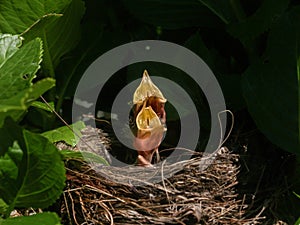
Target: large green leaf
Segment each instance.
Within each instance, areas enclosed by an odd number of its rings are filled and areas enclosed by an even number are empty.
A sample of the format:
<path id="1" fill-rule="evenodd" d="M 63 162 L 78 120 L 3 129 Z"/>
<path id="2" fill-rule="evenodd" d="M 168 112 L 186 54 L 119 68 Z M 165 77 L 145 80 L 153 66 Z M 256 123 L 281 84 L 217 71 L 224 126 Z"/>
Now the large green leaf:
<path id="1" fill-rule="evenodd" d="M 30 216 L 24 216 L 12 218 L 9 218 L 4 220 L 0 220 L 0 225 L 21 225 L 19 224 L 26 225 L 60 225 L 60 218 L 54 213 L 46 212 L 44 213 L 37 214 Z"/>
<path id="2" fill-rule="evenodd" d="M 55 146 L 44 137 L 38 134 L 34 134 L 28 131 L 20 129 L 11 119 L 7 119 L 4 125 L 0 130 L 0 144 L 1 148 L 0 153 L 0 198 L 2 198 L 9 207 L 9 208 L 5 215 L 8 216 L 11 210 L 16 207 L 29 207 L 44 208 L 54 203 L 55 201 L 60 195 L 64 187 L 65 175 L 65 169 L 59 153 Z"/>
<path id="3" fill-rule="evenodd" d="M 81 33 L 80 28 L 80 22 L 85 9 L 82 0 L 73 0 L 70 2 L 66 2 L 65 8 L 61 10 L 62 16 L 51 14 L 46 17 L 41 19 L 30 28 L 24 35 L 25 38 L 30 39 L 37 37 L 37 36 L 42 38 L 45 48 L 44 67 L 49 70 L 45 72 L 53 73 L 59 62 L 61 57 L 72 49 L 76 46 L 80 38 Z"/>
<path id="4" fill-rule="evenodd" d="M 30 87 L 32 80 L 40 66 L 39 65 L 42 59 L 42 45 L 40 39 L 35 39 L 18 49 L 16 47 L 20 45 L 20 38 L 17 39 L 16 36 L 0 35 L 0 42 L 10 43 L 5 45 L 5 47 L 1 47 L 1 55 L 5 55 L 0 63 L 0 84 L 1 88 L 0 99 L 5 99 L 12 96 L 16 94 L 20 91 Z"/>
<path id="5" fill-rule="evenodd" d="M 21 44 L 21 37 L 15 35 L 4 34 L 0 36 L 0 86 L 2 91 L 0 94 L 0 126 L 1 126 L 6 116 L 10 116 L 16 120 L 20 118 L 20 117 L 35 99 L 55 85 L 55 80 L 48 78 L 41 80 L 34 84 L 32 82 L 38 69 L 39 69 L 42 55 L 42 47 L 41 40 L 37 38 L 19 48 Z"/>
<path id="6" fill-rule="evenodd" d="M 85 10 L 84 4 L 82 0 L 72 0 L 71 4 L 69 4 L 67 8 L 62 12 L 63 16 L 56 21 L 50 24 L 46 29 L 47 43 L 53 64 L 54 68 L 56 68 L 60 61 L 61 56 L 62 56 L 74 48 L 78 43 L 80 39 L 81 35 L 80 23 Z"/>
<path id="7" fill-rule="evenodd" d="M 79 121 L 75 123 L 71 125 L 70 124 L 70 128 L 66 126 L 61 127 L 50 131 L 44 132 L 42 135 L 47 138 L 50 142 L 54 143 L 59 141 L 63 141 L 67 144 L 73 147 L 77 144 L 79 138 L 74 134 L 74 132 L 79 135 L 80 135 L 80 130 L 82 130 L 85 126 L 85 124 L 81 121 Z M 69 129 L 72 128 L 73 130 L 73 131 Z"/>
<path id="8" fill-rule="evenodd" d="M 266 51 L 262 58 L 253 63 L 245 73 L 243 79 L 243 91 L 245 96 L 249 111 L 254 119 L 258 127 L 271 141 L 287 151 L 299 153 L 299 83 L 299 65 L 300 50 L 299 52 L 300 40 L 299 30 L 300 24 L 300 6 L 290 12 L 286 13 L 279 18 L 277 23 L 273 26 L 270 32 Z"/>
<path id="9" fill-rule="evenodd" d="M 71 0 L 59 0 L 61 1 L 55 0 L 51 1 L 43 0 L 25 0 L 21 1 L 17 0 L 2 0 L 0 3 L 0 17 L 1 21 L 0 26 L 0 32 L 4 33 L 19 34 L 23 32 L 28 28 L 41 19 L 46 15 L 50 14 L 54 14 L 61 13 L 65 8 L 69 3 L 70 5 Z"/>
<path id="10" fill-rule="evenodd" d="M 82 75 L 89 65 L 98 57 L 104 53 L 120 45 L 130 41 L 128 30 L 124 30 L 123 27 L 124 21 L 116 16 L 115 13 L 114 5 L 106 1 L 90 0 L 86 2 L 86 13 L 82 21 L 82 32 L 84 34 L 76 48 L 63 57 L 56 71 L 57 74 L 63 74 L 63 76 L 57 76 L 57 83 L 58 101 L 56 106 L 56 110 L 59 111 L 63 103 L 64 97 L 72 97 L 74 94 L 78 83 Z M 114 25 L 107 26 L 113 22 L 110 20 L 113 20 Z"/>
<path id="11" fill-rule="evenodd" d="M 0 2 L 0 17 L 2 22 L 0 24 L 0 32 L 5 33 L 20 34 L 21 32 L 27 41 L 31 40 L 39 36 L 43 40 L 44 46 L 44 56 L 43 67 L 44 71 L 47 75 L 54 76 L 54 70 L 60 61 L 60 57 L 76 46 L 80 37 L 80 21 L 85 9 L 82 0 L 56 0 L 50 1 L 42 0 L 27 0 L 23 1 L 13 0 L 4 0 Z"/>
<path id="12" fill-rule="evenodd" d="M 233 23 L 229 24 L 228 29 L 229 33 L 233 36 L 239 39 L 244 42 L 246 42 L 251 39 L 253 39 L 257 37 L 264 32 L 267 31 L 278 18 L 281 14 L 282 15 L 287 8 L 289 4 L 290 0 L 281 0 L 274 3 L 274 0 L 264 0 L 259 8 L 254 14 L 249 17 L 244 19 L 237 23 Z"/>

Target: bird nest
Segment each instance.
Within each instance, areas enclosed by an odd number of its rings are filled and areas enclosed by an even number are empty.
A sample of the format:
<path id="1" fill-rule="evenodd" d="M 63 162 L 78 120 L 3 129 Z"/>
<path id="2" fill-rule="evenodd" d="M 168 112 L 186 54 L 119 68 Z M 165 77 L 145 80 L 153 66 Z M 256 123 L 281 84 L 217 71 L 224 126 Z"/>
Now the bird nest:
<path id="1" fill-rule="evenodd" d="M 61 207 L 62 224 L 170 224 L 258 224 L 264 219 L 259 213 L 255 215 L 247 213 L 248 206 L 244 197 L 237 194 L 236 187 L 238 183 L 237 176 L 239 172 L 239 156 L 231 153 L 225 146 L 214 154 L 202 155 L 173 164 L 162 163 L 153 168 L 104 166 L 98 167 L 81 162 L 80 166 L 67 162 L 67 185 L 62 198 Z M 208 163 L 204 169 L 198 166 L 204 162 Z"/>

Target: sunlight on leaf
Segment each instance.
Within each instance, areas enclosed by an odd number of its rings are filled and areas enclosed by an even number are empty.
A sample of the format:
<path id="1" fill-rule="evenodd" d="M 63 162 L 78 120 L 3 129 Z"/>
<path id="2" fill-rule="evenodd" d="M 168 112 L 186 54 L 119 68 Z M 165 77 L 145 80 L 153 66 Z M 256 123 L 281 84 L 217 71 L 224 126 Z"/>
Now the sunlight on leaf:
<path id="1" fill-rule="evenodd" d="M 82 130 L 85 126 L 85 124 L 81 121 L 79 121 L 69 126 L 73 129 L 73 131 L 68 128 L 70 127 L 65 126 L 49 131 L 43 133 L 42 135 L 47 138 L 50 142 L 54 143 L 59 141 L 63 141 L 67 144 L 73 147 L 76 145 L 79 140 L 79 139 L 74 133 L 75 131 L 75 133 L 80 135 L 80 130 Z"/>
<path id="2" fill-rule="evenodd" d="M 64 160 L 75 159 L 85 161 L 89 163 L 94 163 L 106 165 L 110 165 L 109 164 L 103 157 L 96 154 L 92 152 L 80 151 L 67 150 L 63 150 L 59 152 L 62 154 Z"/>
<path id="3" fill-rule="evenodd" d="M 18 50 L 22 43 L 22 39 L 17 35 L 6 34 L 2 34 L 1 36 L 0 34 L 0 65 L 4 64 L 6 60 L 7 60 Z"/>
<path id="4" fill-rule="evenodd" d="M 2 18 L 0 25 L 0 32 L 3 33 L 19 34 L 25 31 L 29 27 L 44 16 L 51 13 L 61 13 L 62 11 L 72 0 L 48 1 L 42 0 L 44 1 L 36 0 L 25 0 L 21 1 L 17 0 L 2 0 L 0 3 L 0 18 Z"/>
<path id="5" fill-rule="evenodd" d="M 7 53 L 5 52 L 10 52 L 9 57 L 6 57 L 4 61 L 0 65 L 0 84 L 1 88 L 0 99 L 5 99 L 12 96 L 16 94 L 20 91 L 25 89 L 31 86 L 31 82 L 40 66 L 39 65 L 42 60 L 42 44 L 40 39 L 35 39 L 28 43 L 23 46 L 17 50 L 15 46 L 20 44 L 20 38 L 16 41 L 14 36 L 10 36 L 11 40 L 15 40 L 13 45 L 7 45 L 5 50 L 2 46 L 1 51 L 2 49 L 1 55 Z M 3 39 L 7 40 L 9 36 L 5 35 L 0 35 L 0 43 Z"/>
<path id="6" fill-rule="evenodd" d="M 46 111 L 52 112 L 54 109 L 54 102 L 50 102 L 47 104 L 49 104 L 51 108 L 48 108 L 50 107 L 46 104 L 42 102 L 38 101 L 33 101 L 35 102 L 32 102 L 31 106 L 37 108 L 42 109 Z"/>
<path id="7" fill-rule="evenodd" d="M 74 48 L 78 42 L 80 37 L 80 20 L 85 10 L 84 3 L 80 0 L 58 0 L 48 1 L 32 0 L 18 1 L 4 0 L 0 2 L 0 18 L 4 18 L 0 24 L 0 33 L 23 34 L 26 42 L 27 42 L 39 36 L 43 41 L 45 54 L 44 55 L 43 68 L 45 73 L 54 78 L 54 69 L 58 64 L 62 55 Z"/>
<path id="8" fill-rule="evenodd" d="M 41 80 L 34 84 L 31 83 L 34 78 L 36 73 L 40 67 L 40 65 L 42 54 L 42 47 L 41 40 L 37 38 L 31 41 L 20 48 L 17 47 L 21 45 L 21 37 L 14 35 L 2 34 L 0 37 L 0 48 L 0 85 L 1 89 L 0 98 L 0 126 L 1 126 L 6 116 L 10 116 L 16 120 L 18 120 L 33 101 L 37 99 L 40 95 L 44 93 L 55 85 L 55 80 L 48 78 Z"/>

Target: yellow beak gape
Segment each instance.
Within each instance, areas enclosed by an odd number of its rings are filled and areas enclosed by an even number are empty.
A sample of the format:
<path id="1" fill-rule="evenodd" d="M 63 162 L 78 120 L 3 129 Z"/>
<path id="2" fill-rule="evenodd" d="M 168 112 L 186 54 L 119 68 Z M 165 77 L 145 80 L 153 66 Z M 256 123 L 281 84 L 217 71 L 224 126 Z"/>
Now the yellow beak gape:
<path id="1" fill-rule="evenodd" d="M 156 113 L 153 110 L 151 106 L 147 107 L 146 108 L 144 103 L 142 110 L 138 113 L 138 114 L 136 118 L 136 123 L 139 130 L 144 130 L 142 131 L 150 130 L 154 128 L 162 125 L 160 120 Z"/>
<path id="2" fill-rule="evenodd" d="M 136 90 L 133 97 L 133 104 L 141 104 L 148 98 L 152 96 L 158 97 L 162 103 L 168 101 L 166 100 L 161 92 L 158 88 L 152 81 L 149 76 L 147 71 L 145 70 L 143 74 L 143 76 L 142 80 L 140 84 Z"/>

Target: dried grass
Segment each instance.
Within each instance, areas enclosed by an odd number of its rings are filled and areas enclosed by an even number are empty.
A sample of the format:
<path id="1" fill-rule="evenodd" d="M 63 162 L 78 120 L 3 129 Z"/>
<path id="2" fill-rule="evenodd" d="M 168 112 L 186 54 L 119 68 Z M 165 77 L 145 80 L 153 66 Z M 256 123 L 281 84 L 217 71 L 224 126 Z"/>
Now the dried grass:
<path id="1" fill-rule="evenodd" d="M 64 192 L 61 207 L 61 214 L 64 224 L 79 224 L 83 225 L 92 224 L 258 224 L 265 219 L 262 215 L 264 208 L 249 217 L 248 207 L 245 196 L 239 196 L 235 190 L 238 183 L 237 176 L 239 172 L 239 156 L 229 152 L 227 148 L 221 148 L 216 155 L 210 155 L 200 156 L 173 164 L 161 163 L 159 167 L 153 168 L 127 167 L 104 167 L 92 169 L 88 164 L 82 164 L 79 169 L 69 166 L 67 170 L 67 186 Z M 199 169 L 199 164 L 203 157 L 210 163 L 206 169 Z M 161 179 L 159 183 L 153 183 L 150 178 L 156 177 Z M 108 178 L 113 175 L 114 180 Z"/>

